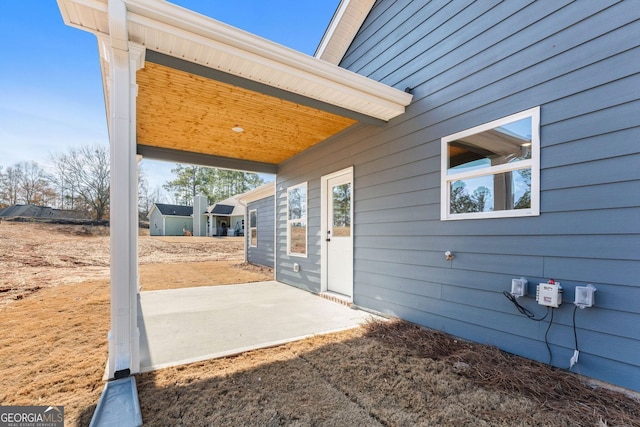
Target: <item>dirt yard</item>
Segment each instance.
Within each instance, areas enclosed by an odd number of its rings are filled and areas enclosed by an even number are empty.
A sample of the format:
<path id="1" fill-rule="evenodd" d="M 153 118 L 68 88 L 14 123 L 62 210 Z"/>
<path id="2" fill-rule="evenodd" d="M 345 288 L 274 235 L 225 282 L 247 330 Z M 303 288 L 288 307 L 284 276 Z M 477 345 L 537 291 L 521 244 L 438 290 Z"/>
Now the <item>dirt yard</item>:
<path id="1" fill-rule="evenodd" d="M 332 334 L 226 358 L 166 369 L 136 376 L 144 423 L 154 426 L 246 425 L 259 426 L 411 426 L 415 425 L 472 426 L 640 426 L 640 403 L 632 397 L 590 385 L 584 378 L 499 352 L 494 348 L 470 344 L 402 322 L 378 322 L 355 330 Z M 64 405 L 66 425 L 88 425 L 103 388 L 102 377 L 106 363 L 109 314 L 109 244 L 106 230 L 98 227 L 62 226 L 2 221 L 0 231 L 0 405 Z M 139 236 L 141 290 L 237 283 L 273 279 L 271 270 L 242 265 L 242 238 L 152 238 Z"/>

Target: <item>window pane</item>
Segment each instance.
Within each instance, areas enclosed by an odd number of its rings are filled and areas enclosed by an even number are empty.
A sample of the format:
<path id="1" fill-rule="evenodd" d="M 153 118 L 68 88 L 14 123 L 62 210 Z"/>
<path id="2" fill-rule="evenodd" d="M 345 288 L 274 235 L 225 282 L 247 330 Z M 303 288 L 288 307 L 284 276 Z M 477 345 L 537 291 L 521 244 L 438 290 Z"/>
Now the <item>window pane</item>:
<path id="1" fill-rule="evenodd" d="M 249 223 L 250 223 L 249 227 L 256 227 L 257 225 L 257 211 L 255 210 L 251 210 L 250 213 Z"/>
<path id="2" fill-rule="evenodd" d="M 291 222 L 289 225 L 290 251 L 291 253 L 302 254 L 306 254 L 306 224 L 302 222 Z"/>
<path id="3" fill-rule="evenodd" d="M 333 208 L 333 223 L 332 225 L 334 237 L 349 237 L 351 234 L 351 183 L 346 183 L 338 186 L 334 186 L 332 190 Z"/>
<path id="4" fill-rule="evenodd" d="M 500 174 L 490 175 L 464 180 L 456 180 L 450 184 L 450 213 L 462 213 L 485 212 L 520 209 L 527 209 L 531 207 L 531 169 L 528 168 Z"/>
<path id="5" fill-rule="evenodd" d="M 466 136 L 448 143 L 448 152 L 449 166 L 448 173 L 460 172 L 514 162 L 531 158 L 532 130 L 532 123 L 531 116 L 517 121 L 485 131 Z"/>
<path id="6" fill-rule="evenodd" d="M 306 186 L 292 188 L 288 190 L 288 204 L 289 208 L 288 217 L 290 219 L 301 219 L 306 217 Z"/>
<path id="7" fill-rule="evenodd" d="M 255 228 L 251 228 L 250 231 L 250 246 L 257 246 L 257 231 Z"/>

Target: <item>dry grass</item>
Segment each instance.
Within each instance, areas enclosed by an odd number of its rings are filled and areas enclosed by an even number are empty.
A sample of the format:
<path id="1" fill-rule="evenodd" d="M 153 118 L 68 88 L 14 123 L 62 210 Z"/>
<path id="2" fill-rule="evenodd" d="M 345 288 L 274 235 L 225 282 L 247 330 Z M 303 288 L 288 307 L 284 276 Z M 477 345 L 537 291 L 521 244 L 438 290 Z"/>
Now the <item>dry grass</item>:
<path id="1" fill-rule="evenodd" d="M 160 268 L 158 264 L 140 265 L 139 270 L 141 291 L 146 291 L 192 287 L 244 283 L 273 280 L 273 271 L 268 268 L 263 268 L 233 261 L 210 261 L 206 262 L 174 263 L 164 263 Z"/>
<path id="2" fill-rule="evenodd" d="M 342 425 L 373 426 L 437 425 L 442 426 L 620 426 L 640 426 L 640 403 L 624 395 L 592 387 L 577 376 L 501 352 L 491 347 L 472 344 L 403 322 L 377 322 L 355 330 L 332 334 L 230 357 L 166 369 L 136 376 L 145 424 L 156 426 L 241 425 L 272 426 Z M 10 228 L 0 223 L 0 266 L 13 265 L 12 279 L 0 278 L 0 285 L 16 290 L 0 308 L 0 405 L 64 405 L 67 425 L 88 425 L 103 387 L 102 378 L 106 361 L 109 309 L 108 270 L 105 237 L 73 229 L 61 230 L 35 228 L 43 233 L 30 233 L 31 228 Z M 141 278 L 142 289 L 237 283 L 238 279 L 267 280 L 274 274 L 269 270 L 240 264 L 232 245 L 226 245 L 231 254 L 215 253 L 216 239 L 212 239 L 202 262 L 202 242 L 169 242 L 141 237 Z M 80 264 L 82 252 L 97 265 Z M 80 281 L 66 280 L 82 273 Z M 35 248 L 32 259 L 25 248 Z M 20 286 L 36 290 L 21 292 Z M 181 262 L 169 262 L 177 256 Z"/>
<path id="3" fill-rule="evenodd" d="M 109 278 L 109 243 L 108 228 L 99 226 L 60 225 L 41 223 L 28 223 L 4 221 L 0 224 L 0 289 L 0 307 L 3 303 L 24 297 L 43 288 L 92 280 Z M 150 273 L 155 269 L 147 266 L 161 264 L 169 270 L 163 274 L 162 282 L 170 283 L 174 280 L 179 282 L 188 270 L 201 271 L 207 267 L 183 267 L 182 263 L 206 263 L 222 261 L 238 264 L 244 259 L 242 237 L 205 238 L 199 237 L 150 237 L 147 232 L 139 236 L 139 257 L 140 269 Z M 193 282 L 202 281 L 202 275 L 193 278 Z M 146 287 L 157 286 L 149 282 L 141 284 Z"/>
<path id="4" fill-rule="evenodd" d="M 64 405 L 68 425 L 74 425 L 81 411 L 96 402 L 102 390 L 101 378 L 105 369 L 109 316 L 108 280 L 97 280 L 44 289 L 0 308 L 0 322 L 3 331 L 0 340 L 0 405 Z"/>

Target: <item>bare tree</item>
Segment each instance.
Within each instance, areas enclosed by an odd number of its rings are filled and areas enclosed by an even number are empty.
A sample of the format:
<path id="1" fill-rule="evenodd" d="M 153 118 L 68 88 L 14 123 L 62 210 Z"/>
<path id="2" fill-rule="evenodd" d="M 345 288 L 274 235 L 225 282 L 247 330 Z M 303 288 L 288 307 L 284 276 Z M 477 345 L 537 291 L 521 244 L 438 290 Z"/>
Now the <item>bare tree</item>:
<path id="1" fill-rule="evenodd" d="M 64 188 L 73 189 L 71 193 L 76 209 L 83 210 L 87 214 L 92 214 L 97 221 L 107 217 L 109 207 L 110 173 L 109 153 L 107 147 L 97 146 L 83 146 L 71 149 L 68 153 L 57 156 L 55 160 L 56 168 L 61 170 L 66 183 Z M 68 191 L 65 197 L 69 195 Z"/>
<path id="2" fill-rule="evenodd" d="M 160 186 L 156 186 L 152 192 L 150 194 L 150 200 L 151 204 L 156 203 L 166 203 L 167 199 L 165 193 L 161 187 Z"/>
<path id="3" fill-rule="evenodd" d="M 2 203 L 6 205 L 13 205 L 18 203 L 19 199 L 19 194 L 20 182 L 22 174 L 22 170 L 20 164 L 16 164 L 14 167 L 7 167 L 6 171 L 0 175 L 0 198 L 2 199 Z"/>
<path id="4" fill-rule="evenodd" d="M 4 178 L 5 174 L 3 172 L 3 166 L 0 165 L 0 209 L 5 207 L 9 205 L 6 201 L 4 193 Z"/>
<path id="5" fill-rule="evenodd" d="M 50 183 L 50 178 L 45 170 L 35 161 L 29 162 L 20 162 L 8 168 L 3 172 L 0 166 L 0 205 L 5 206 L 21 203 L 25 204 L 44 205 L 49 205 L 55 200 L 56 194 Z"/>
<path id="6" fill-rule="evenodd" d="M 49 183 L 49 178 L 45 170 L 41 168 L 37 162 L 33 161 L 29 162 L 22 162 L 18 164 L 22 172 L 19 178 L 19 187 L 20 197 L 25 204 L 44 205 L 48 205 L 51 201 L 55 199 L 55 194 Z"/>
<path id="7" fill-rule="evenodd" d="M 153 202 L 151 199 L 151 192 L 147 178 L 145 173 L 141 166 L 138 169 L 138 207 L 139 215 L 143 218 L 147 216 L 151 208 Z"/>
<path id="8" fill-rule="evenodd" d="M 7 205 L 6 201 L 5 200 L 3 192 L 4 190 L 4 179 L 3 166 L 0 165 L 0 209 L 6 207 Z"/>
<path id="9" fill-rule="evenodd" d="M 75 210 L 76 194 L 76 184 L 72 178 L 70 169 L 65 155 L 52 155 L 51 157 L 52 169 L 51 182 L 56 190 L 58 199 L 57 205 L 60 209 Z"/>

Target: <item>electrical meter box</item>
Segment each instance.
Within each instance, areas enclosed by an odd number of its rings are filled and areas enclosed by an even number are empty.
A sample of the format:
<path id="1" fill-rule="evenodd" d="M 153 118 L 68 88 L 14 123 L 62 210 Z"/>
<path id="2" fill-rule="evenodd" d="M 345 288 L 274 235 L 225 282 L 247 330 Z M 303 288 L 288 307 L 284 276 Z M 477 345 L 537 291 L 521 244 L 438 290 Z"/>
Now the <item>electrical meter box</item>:
<path id="1" fill-rule="evenodd" d="M 562 288 L 559 282 L 552 283 L 540 283 L 537 288 L 536 297 L 537 302 L 541 305 L 557 308 L 562 302 Z"/>

